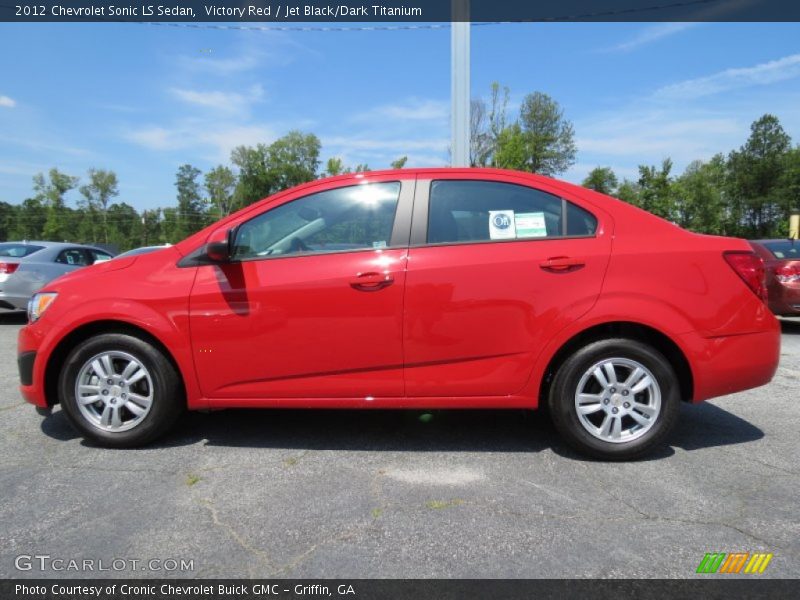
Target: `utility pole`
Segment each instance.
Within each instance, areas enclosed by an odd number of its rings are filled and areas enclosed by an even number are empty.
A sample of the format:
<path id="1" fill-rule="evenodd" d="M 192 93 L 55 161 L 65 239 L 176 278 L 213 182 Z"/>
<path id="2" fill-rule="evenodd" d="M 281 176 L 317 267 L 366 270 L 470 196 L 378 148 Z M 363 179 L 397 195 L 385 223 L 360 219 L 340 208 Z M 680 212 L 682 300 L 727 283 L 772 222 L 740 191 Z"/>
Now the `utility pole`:
<path id="1" fill-rule="evenodd" d="M 451 167 L 470 167 L 470 0 L 452 0 L 451 11 L 452 20 L 451 25 Z"/>

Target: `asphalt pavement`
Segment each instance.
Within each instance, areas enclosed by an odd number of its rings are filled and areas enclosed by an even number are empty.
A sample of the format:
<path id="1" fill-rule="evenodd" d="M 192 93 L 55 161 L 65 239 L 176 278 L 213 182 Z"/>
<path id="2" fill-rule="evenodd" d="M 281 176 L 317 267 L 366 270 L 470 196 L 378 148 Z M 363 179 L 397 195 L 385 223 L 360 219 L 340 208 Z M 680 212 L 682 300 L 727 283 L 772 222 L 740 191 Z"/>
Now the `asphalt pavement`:
<path id="1" fill-rule="evenodd" d="M 780 368 L 773 382 L 766 387 L 682 408 L 680 421 L 669 445 L 645 461 L 620 464 L 586 460 L 565 447 L 545 417 L 524 411 L 229 411 L 186 415 L 174 432 L 155 445 L 139 450 L 109 450 L 92 447 L 76 435 L 59 409 L 42 419 L 19 396 L 15 336 L 25 320 L 12 314 L 0 318 L 0 577 L 253 577 L 344 578 L 693 577 L 706 552 L 770 552 L 775 556 L 761 577 L 797 577 L 800 573 L 800 321 L 784 321 Z"/>

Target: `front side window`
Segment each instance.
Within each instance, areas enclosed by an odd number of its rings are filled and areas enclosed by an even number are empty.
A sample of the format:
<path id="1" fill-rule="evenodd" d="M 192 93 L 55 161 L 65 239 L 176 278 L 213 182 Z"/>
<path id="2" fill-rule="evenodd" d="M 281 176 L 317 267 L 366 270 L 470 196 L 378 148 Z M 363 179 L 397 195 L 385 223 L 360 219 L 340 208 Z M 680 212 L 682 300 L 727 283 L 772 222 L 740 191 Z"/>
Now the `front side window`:
<path id="1" fill-rule="evenodd" d="M 91 254 L 92 264 L 102 263 L 112 259 L 113 258 L 110 254 L 97 250 L 92 249 L 92 250 L 87 251 Z"/>
<path id="2" fill-rule="evenodd" d="M 389 246 L 400 192 L 400 182 L 355 185 L 312 194 L 287 203 L 270 210 L 242 224 L 236 234 L 233 250 L 233 258 L 240 260 L 271 256 L 284 256 L 338 252 L 364 249 L 383 248 Z"/>
<path id="3" fill-rule="evenodd" d="M 569 236 L 590 236 L 595 234 L 597 221 L 595 217 L 580 207 L 551 194 L 520 185 L 498 182 L 468 180 L 444 180 L 431 182 L 427 239 L 428 243 L 455 243 L 546 238 Z"/>

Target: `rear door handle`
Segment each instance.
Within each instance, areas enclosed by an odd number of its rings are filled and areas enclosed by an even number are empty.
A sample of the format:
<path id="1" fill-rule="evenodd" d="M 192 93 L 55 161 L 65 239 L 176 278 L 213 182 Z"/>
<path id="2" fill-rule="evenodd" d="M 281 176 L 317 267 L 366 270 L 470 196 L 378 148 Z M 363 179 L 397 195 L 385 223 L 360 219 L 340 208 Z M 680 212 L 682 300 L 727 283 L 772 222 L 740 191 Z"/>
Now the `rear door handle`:
<path id="1" fill-rule="evenodd" d="M 388 273 L 370 272 L 356 274 L 358 275 L 350 281 L 350 285 L 355 289 L 361 291 L 376 291 L 387 287 L 393 283 L 394 279 L 392 275 Z"/>
<path id="2" fill-rule="evenodd" d="M 585 266 L 585 261 L 581 259 L 561 256 L 557 257 L 552 257 L 540 263 L 540 267 L 545 270 L 554 271 L 566 271 L 575 268 Z"/>

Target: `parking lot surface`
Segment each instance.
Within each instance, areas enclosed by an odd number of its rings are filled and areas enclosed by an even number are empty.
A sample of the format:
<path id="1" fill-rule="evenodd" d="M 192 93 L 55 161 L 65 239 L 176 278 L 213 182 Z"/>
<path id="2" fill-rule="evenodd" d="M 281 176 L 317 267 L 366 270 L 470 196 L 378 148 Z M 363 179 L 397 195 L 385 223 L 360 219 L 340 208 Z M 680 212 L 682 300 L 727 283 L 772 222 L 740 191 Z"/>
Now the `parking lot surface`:
<path id="1" fill-rule="evenodd" d="M 0 577 L 477 577 L 692 577 L 705 552 L 770 552 L 775 555 L 762 577 L 800 576 L 800 322 L 784 321 L 780 370 L 769 386 L 682 409 L 680 423 L 668 446 L 647 460 L 621 464 L 585 460 L 564 446 L 545 417 L 520 411 L 348 412 L 324 411 L 229 411 L 187 415 L 172 433 L 155 445 L 139 450 L 105 450 L 83 443 L 57 408 L 49 418 L 40 418 L 18 394 L 15 337 L 24 320 L 14 315 L 0 315 Z M 125 567 L 118 571 L 71 570 L 69 560 L 85 561 Z M 190 567 L 173 569 L 170 560 L 191 561 Z M 38 562 L 16 557 L 50 555 Z"/>

